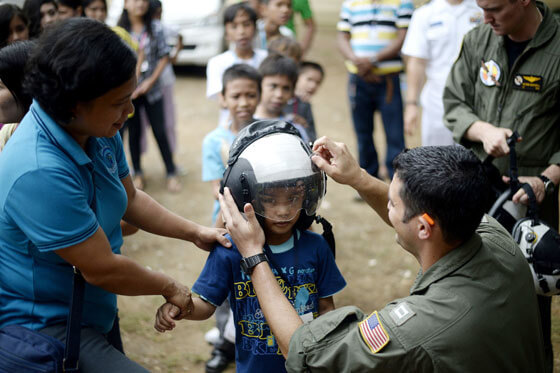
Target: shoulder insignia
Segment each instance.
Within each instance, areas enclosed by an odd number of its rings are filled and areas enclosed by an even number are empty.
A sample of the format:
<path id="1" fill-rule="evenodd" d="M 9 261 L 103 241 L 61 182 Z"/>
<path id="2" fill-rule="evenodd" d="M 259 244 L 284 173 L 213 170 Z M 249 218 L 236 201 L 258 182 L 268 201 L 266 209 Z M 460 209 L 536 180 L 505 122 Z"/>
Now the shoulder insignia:
<path id="1" fill-rule="evenodd" d="M 480 73 L 479 73 L 482 83 L 487 86 L 500 86 L 499 80 L 501 75 L 501 70 L 498 64 L 493 60 L 486 62 L 482 59 L 481 64 Z"/>
<path id="2" fill-rule="evenodd" d="M 398 303 L 390 312 L 390 315 L 394 322 L 396 326 L 401 326 L 412 317 L 415 315 L 415 312 L 411 310 L 410 306 L 405 302 Z"/>
<path id="3" fill-rule="evenodd" d="M 359 327 L 362 338 L 366 344 L 374 354 L 378 352 L 389 343 L 390 339 L 379 319 L 378 312 L 374 311 L 368 318 L 359 323 Z"/>

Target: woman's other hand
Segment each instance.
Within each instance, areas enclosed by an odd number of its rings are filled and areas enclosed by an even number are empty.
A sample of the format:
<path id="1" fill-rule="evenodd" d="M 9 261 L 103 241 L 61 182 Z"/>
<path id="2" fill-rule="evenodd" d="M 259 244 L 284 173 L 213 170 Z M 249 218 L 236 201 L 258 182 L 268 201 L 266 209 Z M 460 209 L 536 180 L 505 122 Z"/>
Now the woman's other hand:
<path id="1" fill-rule="evenodd" d="M 224 235 L 228 232 L 223 228 L 212 228 L 204 226 L 200 226 L 197 238 L 192 242 L 202 250 L 209 251 L 213 248 L 215 243 L 217 242 L 221 245 L 227 248 L 231 247 L 231 242 Z"/>

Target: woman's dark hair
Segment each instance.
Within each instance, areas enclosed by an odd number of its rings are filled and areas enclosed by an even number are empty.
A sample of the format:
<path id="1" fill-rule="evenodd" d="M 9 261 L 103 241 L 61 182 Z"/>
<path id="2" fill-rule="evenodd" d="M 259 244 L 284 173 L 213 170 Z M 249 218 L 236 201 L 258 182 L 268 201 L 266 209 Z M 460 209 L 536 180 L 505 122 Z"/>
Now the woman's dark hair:
<path id="1" fill-rule="evenodd" d="M 146 31 L 151 37 L 152 33 L 152 20 L 153 16 L 154 8 L 148 5 L 148 9 L 142 18 L 142 21 L 146 29 Z M 124 7 L 117 25 L 123 28 L 129 32 L 131 31 L 131 24 L 128 12 Z"/>
<path id="2" fill-rule="evenodd" d="M 26 14 L 29 21 L 29 37 L 34 38 L 38 36 L 41 32 L 41 16 L 40 7 L 44 4 L 52 3 L 58 10 L 58 6 L 55 0 L 25 0 L 23 7 L 23 12 Z"/>
<path id="3" fill-rule="evenodd" d="M 13 4 L 0 4 L 0 48 L 7 46 L 7 41 L 10 35 L 10 24 L 13 18 L 17 16 L 27 25 L 29 24 L 27 17 L 24 13 L 22 9 L 17 6 Z"/>
<path id="4" fill-rule="evenodd" d="M 119 36 L 103 23 L 87 18 L 72 18 L 48 28 L 39 39 L 30 59 L 28 72 L 23 86 L 49 115 L 61 125 L 68 123 L 72 116 L 72 110 L 78 102 L 87 102 L 103 95 L 109 91 L 122 85 L 135 75 L 136 55 L 122 40 Z"/>
<path id="5" fill-rule="evenodd" d="M 240 11 L 245 13 L 249 16 L 250 20 L 256 28 L 257 15 L 254 9 L 245 1 L 233 4 L 229 6 L 225 9 L 223 18 L 224 26 L 229 23 L 232 23 L 237 15 Z"/>
<path id="6" fill-rule="evenodd" d="M 31 41 L 21 41 L 12 44 L 0 49 L 0 79 L 13 96 L 17 104 L 23 113 L 27 112 L 32 101 L 32 97 L 23 91 L 23 83 L 26 65 L 28 61 L 35 43 Z"/>

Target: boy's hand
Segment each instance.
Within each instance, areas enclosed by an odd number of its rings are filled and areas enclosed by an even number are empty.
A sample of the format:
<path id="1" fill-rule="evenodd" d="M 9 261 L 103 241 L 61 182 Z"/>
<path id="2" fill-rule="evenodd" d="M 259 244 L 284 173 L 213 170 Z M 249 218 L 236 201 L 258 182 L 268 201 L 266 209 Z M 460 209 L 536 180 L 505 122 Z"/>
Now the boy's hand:
<path id="1" fill-rule="evenodd" d="M 265 241 L 264 233 L 256 218 L 254 210 L 251 204 L 245 204 L 244 209 L 246 220 L 238 210 L 229 188 L 224 189 L 224 194 L 219 196 L 219 200 L 223 218 L 226 227 L 237 247 L 240 253 L 244 257 L 249 257 L 263 252 L 263 248 Z"/>
<path id="2" fill-rule="evenodd" d="M 168 331 L 174 329 L 176 325 L 174 321 L 176 317 L 180 314 L 180 309 L 176 306 L 170 303 L 166 303 L 159 307 L 156 313 L 156 318 L 155 322 L 154 327 L 158 332 L 162 332 Z"/>

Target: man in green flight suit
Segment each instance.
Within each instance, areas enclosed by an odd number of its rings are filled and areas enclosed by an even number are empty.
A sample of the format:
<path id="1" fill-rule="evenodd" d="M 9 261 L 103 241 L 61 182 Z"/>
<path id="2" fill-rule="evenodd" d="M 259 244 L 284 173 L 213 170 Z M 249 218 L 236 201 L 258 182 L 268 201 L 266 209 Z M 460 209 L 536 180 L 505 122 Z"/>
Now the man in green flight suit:
<path id="1" fill-rule="evenodd" d="M 554 229 L 558 229 L 558 186 L 560 179 L 560 26 L 549 8 L 541 2 L 530 0 L 476 0 L 484 13 L 485 25 L 475 28 L 465 36 L 461 52 L 448 77 L 443 97 L 445 111 L 444 120 L 446 125 L 453 133 L 455 141 L 473 149 L 481 160 L 491 154 L 495 159 L 493 163 L 508 182 L 509 150 L 506 140 L 516 130 L 523 139 L 516 147 L 518 168 L 521 182 L 529 183 L 539 203 L 539 217 Z M 551 337 L 551 297 L 538 296 L 538 301 L 545 348 L 546 372 L 553 372 L 553 359 Z M 515 203 L 528 203 L 528 197 L 522 188 L 512 197 Z"/>
<path id="2" fill-rule="evenodd" d="M 486 191 L 487 178 L 481 163 L 473 153 L 460 146 L 422 147 L 402 152 L 395 160 L 395 174 L 390 186 L 373 177 L 360 167 L 345 145 L 324 137 L 315 141 L 313 161 L 337 182 L 352 186 L 360 195 L 396 232 L 397 242 L 417 259 L 421 268 L 409 296 L 391 302 L 384 308 L 369 315 L 352 306 L 332 311 L 310 322 L 303 323 L 282 291 L 266 260 L 252 266 L 251 279 L 262 310 L 286 360 L 286 367 L 289 372 L 517 372 L 544 372 L 544 356 L 532 277 L 526 260 L 518 247 L 504 228 L 483 213 L 490 194 Z M 245 219 L 238 210 L 227 187 L 220 201 L 226 225 L 241 254 L 247 259 L 263 252 L 264 236 L 250 204 L 244 206 Z"/>

